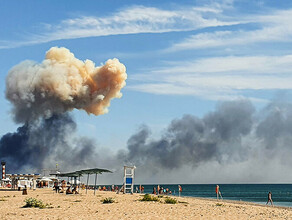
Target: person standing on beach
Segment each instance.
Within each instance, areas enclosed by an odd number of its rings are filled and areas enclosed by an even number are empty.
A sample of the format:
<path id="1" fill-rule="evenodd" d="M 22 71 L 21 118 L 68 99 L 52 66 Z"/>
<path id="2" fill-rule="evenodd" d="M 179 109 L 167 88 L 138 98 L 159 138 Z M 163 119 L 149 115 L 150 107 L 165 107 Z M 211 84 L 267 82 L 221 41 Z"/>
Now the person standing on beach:
<path id="1" fill-rule="evenodd" d="M 182 190 L 182 189 L 181 185 L 178 185 L 179 193 L 179 197 L 180 197 Z"/>
<path id="2" fill-rule="evenodd" d="M 217 201 L 219 198 L 219 193 L 220 193 L 219 189 L 219 185 L 216 185 L 216 187 L 215 191 L 217 196 Z"/>
<path id="3" fill-rule="evenodd" d="M 157 188 L 153 187 L 153 191 L 152 194 L 156 195 L 156 189 Z"/>
<path id="4" fill-rule="evenodd" d="M 33 181 L 33 189 L 35 192 L 37 185 L 37 183 L 35 179 Z"/>
<path id="5" fill-rule="evenodd" d="M 268 200 L 266 204 L 267 206 L 269 202 L 270 202 L 273 207 L 272 194 L 270 191 L 268 194 Z"/>

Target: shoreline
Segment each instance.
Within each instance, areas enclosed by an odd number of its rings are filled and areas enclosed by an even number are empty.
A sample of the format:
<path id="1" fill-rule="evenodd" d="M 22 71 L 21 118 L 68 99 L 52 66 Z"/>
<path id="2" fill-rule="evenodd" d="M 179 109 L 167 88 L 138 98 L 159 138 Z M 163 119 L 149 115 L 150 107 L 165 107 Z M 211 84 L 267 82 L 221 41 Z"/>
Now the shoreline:
<path id="1" fill-rule="evenodd" d="M 227 200 L 229 199 L 218 200 L 214 198 L 210 198 L 198 197 L 184 196 L 190 198 L 194 198 L 199 199 L 212 201 L 223 202 L 237 204 L 244 204 L 256 206 L 267 207 L 278 208 L 283 209 L 287 209 L 292 210 L 292 207 L 288 206 L 279 206 L 275 205 L 273 206 L 269 205 L 261 204 L 255 202 L 239 200 Z M 180 198 L 182 197 L 177 197 Z"/>
<path id="2" fill-rule="evenodd" d="M 91 189 L 86 195 L 85 190 L 81 190 L 79 194 L 70 195 L 60 194 L 56 194 L 51 188 L 47 189 L 28 190 L 28 195 L 22 195 L 21 191 L 0 191 L 0 219 L 82 219 L 174 219 L 245 219 L 249 218 L 254 219 L 265 219 L 269 218 L 276 219 L 292 219 L 292 209 L 288 207 L 268 206 L 248 202 L 229 200 L 221 200 L 197 197 L 186 197 L 170 196 L 180 202 L 176 204 L 165 204 L 166 194 L 156 202 L 144 202 L 140 201 L 144 194 L 118 194 L 108 191 L 96 191 L 96 196 Z M 22 208 L 25 204 L 24 200 L 28 198 L 35 198 L 41 200 L 45 203 L 50 204 L 51 208 L 40 209 L 38 208 Z M 110 197 L 114 199 L 114 203 L 104 204 L 100 200 Z"/>
<path id="3" fill-rule="evenodd" d="M 202 197 L 192 196 L 180 196 L 180 197 L 176 195 L 168 194 L 158 194 L 161 195 L 162 195 L 166 197 L 173 197 L 177 199 L 182 198 L 191 198 L 204 200 L 211 201 L 215 201 L 219 203 L 222 202 L 232 203 L 237 204 L 246 204 L 258 206 L 267 207 L 281 208 L 286 209 L 291 209 L 292 211 L 292 206 L 286 206 L 274 205 L 274 206 L 262 204 L 256 202 L 250 201 L 239 200 L 223 199 L 224 200 L 220 199 L 218 200 L 215 198 Z M 153 195 L 155 194 L 147 193 L 133 193 L 139 195 L 143 195 L 148 194 Z M 158 195 L 154 195 L 157 196 L 159 196 Z"/>

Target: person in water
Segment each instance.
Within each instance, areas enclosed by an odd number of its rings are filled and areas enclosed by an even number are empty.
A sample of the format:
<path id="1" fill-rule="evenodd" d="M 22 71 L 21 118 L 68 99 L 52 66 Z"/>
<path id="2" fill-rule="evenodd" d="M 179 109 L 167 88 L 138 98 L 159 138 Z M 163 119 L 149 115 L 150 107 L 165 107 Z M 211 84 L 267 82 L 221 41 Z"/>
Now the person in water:
<path id="1" fill-rule="evenodd" d="M 267 206 L 269 202 L 270 202 L 273 207 L 272 194 L 270 191 L 268 194 L 268 200 L 266 204 Z"/>

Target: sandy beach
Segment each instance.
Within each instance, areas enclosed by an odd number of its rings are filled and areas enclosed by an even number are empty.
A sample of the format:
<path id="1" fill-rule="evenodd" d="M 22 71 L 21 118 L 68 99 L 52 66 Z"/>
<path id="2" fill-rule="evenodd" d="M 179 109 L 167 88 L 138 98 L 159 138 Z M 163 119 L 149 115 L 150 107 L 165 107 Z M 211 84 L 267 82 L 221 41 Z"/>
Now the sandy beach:
<path id="1" fill-rule="evenodd" d="M 86 195 L 84 189 L 77 195 L 71 195 L 57 194 L 51 189 L 37 189 L 36 191 L 28 190 L 28 195 L 22 195 L 22 191 L 0 191 L 0 206 L 1 204 L 0 215 L 0 219 L 292 219 L 292 209 L 288 208 L 266 206 L 243 202 L 223 201 L 219 201 L 210 199 L 175 197 L 180 203 L 175 204 L 164 204 L 164 197 L 158 202 L 143 202 L 139 200 L 143 197 L 138 194 L 131 195 L 129 194 L 118 194 L 111 192 L 97 191 L 95 196 L 90 189 Z M 38 208 L 22 208 L 25 204 L 24 200 L 31 197 L 39 199 L 46 203 L 50 204 L 51 208 L 40 209 Z M 103 204 L 100 200 L 110 197 L 115 199 L 115 203 Z"/>

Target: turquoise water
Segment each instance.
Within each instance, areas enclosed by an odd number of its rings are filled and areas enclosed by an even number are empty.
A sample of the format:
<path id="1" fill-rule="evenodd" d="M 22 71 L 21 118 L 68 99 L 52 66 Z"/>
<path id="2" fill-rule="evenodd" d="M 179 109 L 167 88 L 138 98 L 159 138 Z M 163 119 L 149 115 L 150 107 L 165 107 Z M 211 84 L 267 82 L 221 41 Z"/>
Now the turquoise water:
<path id="1" fill-rule="evenodd" d="M 285 206 L 292 207 L 292 184 L 220 184 L 220 191 L 222 195 L 223 199 L 232 200 L 245 201 L 257 203 L 262 204 L 266 204 L 269 190 L 272 194 L 272 198 L 275 206 Z M 183 192 L 182 190 L 181 196 L 195 197 L 210 198 L 216 198 L 215 187 L 217 185 L 211 184 L 181 184 Z M 160 187 L 167 188 L 171 190 L 174 195 L 178 196 L 178 184 L 173 185 L 161 184 Z M 157 188 L 157 185 L 143 185 L 145 193 L 152 193 L 154 186 Z M 134 188 L 139 187 L 140 187 L 136 184 Z"/>

